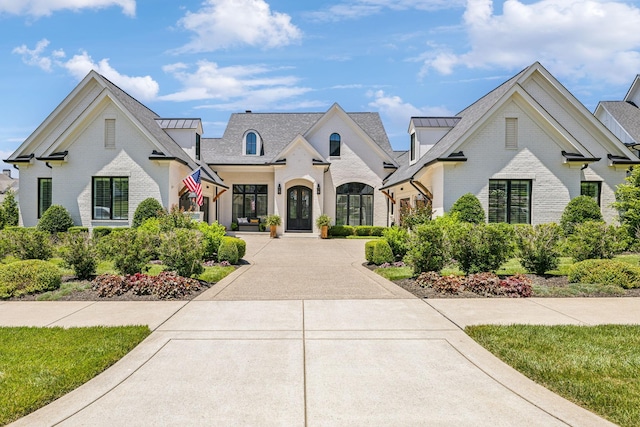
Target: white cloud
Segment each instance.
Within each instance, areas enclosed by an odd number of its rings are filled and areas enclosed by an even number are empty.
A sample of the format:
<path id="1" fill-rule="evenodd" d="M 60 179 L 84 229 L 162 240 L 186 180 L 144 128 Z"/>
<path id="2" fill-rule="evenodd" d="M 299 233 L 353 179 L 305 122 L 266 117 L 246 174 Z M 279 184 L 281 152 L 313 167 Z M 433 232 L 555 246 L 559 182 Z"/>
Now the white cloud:
<path id="1" fill-rule="evenodd" d="M 284 13 L 271 11 L 269 4 L 262 0 L 207 0 L 199 11 L 194 13 L 189 12 L 177 23 L 182 27 L 195 33 L 195 37 L 185 46 L 178 50 L 184 52 L 202 52 L 213 51 L 238 45 L 247 45 L 265 48 L 272 48 L 288 45 L 300 39 L 302 35 L 300 29 L 291 23 L 291 17 Z"/>
<path id="2" fill-rule="evenodd" d="M 215 104 L 205 108 L 228 109 L 276 109 L 283 101 L 291 99 L 309 92 L 310 88 L 298 86 L 299 78 L 289 75 L 272 76 L 272 72 L 280 70 L 258 65 L 220 67 L 217 63 L 204 60 L 197 63 L 197 69 L 191 71 L 189 66 L 182 63 L 173 64 L 163 67 L 164 71 L 170 74 L 183 84 L 182 91 L 159 97 L 163 100 L 177 101 L 212 100 L 220 101 Z"/>
<path id="3" fill-rule="evenodd" d="M 50 43 L 48 39 L 43 39 L 38 41 L 34 49 L 30 49 L 24 44 L 13 49 L 12 53 L 21 55 L 24 63 L 28 65 L 36 66 L 47 72 L 52 71 L 52 59 L 42 55 Z M 59 50 L 55 52 L 56 57 L 60 57 L 61 53 Z"/>
<path id="4" fill-rule="evenodd" d="M 449 116 L 454 115 L 448 109 L 442 106 L 436 107 L 416 107 L 409 103 L 404 102 L 399 96 L 390 95 L 381 90 L 376 91 L 368 91 L 367 96 L 375 99 L 368 103 L 368 106 L 380 112 L 381 115 L 388 119 L 394 127 L 407 127 L 409 122 L 410 117 L 430 116 L 434 117 Z"/>
<path id="5" fill-rule="evenodd" d="M 470 50 L 464 53 L 455 54 L 450 46 L 428 52 L 421 74 L 434 70 L 442 74 L 451 74 L 455 67 L 480 68 L 499 67 L 513 69 L 529 65 L 538 60 L 556 75 L 579 79 L 585 77 L 607 81 L 614 84 L 627 83 L 630 75 L 634 75 L 640 67 L 640 33 L 637 29 L 640 21 L 640 9 L 630 4 L 617 1 L 595 0 L 574 1 L 560 0 L 543 0 L 526 4 L 516 0 L 504 1 L 502 15 L 494 14 L 492 0 L 468 0 L 467 7 L 464 17 L 464 27 L 469 38 Z"/>
<path id="6" fill-rule="evenodd" d="M 136 0 L 0 0 L 0 14 L 5 13 L 17 15 L 28 15 L 36 17 L 48 16 L 59 10 L 69 10 L 78 11 L 84 9 L 98 9 L 116 6 L 121 7 L 124 14 L 130 16 L 135 16 L 136 10 Z"/>
<path id="7" fill-rule="evenodd" d="M 426 11 L 431 11 L 459 7 L 464 4 L 464 0 L 356 0 L 333 5 L 325 9 L 307 14 L 311 19 L 322 21 L 338 21 L 350 19 L 357 19 L 366 16 L 381 13 L 384 9 L 399 10 L 405 10 L 412 9 Z"/>
<path id="8" fill-rule="evenodd" d="M 33 50 L 24 45 L 14 48 L 13 53 L 22 55 L 23 62 L 29 65 L 37 66 L 46 71 L 52 71 L 54 67 L 63 68 L 78 80 L 84 78 L 91 70 L 95 70 L 137 99 L 144 101 L 156 98 L 159 90 L 159 84 L 150 76 L 134 77 L 121 74 L 110 65 L 108 59 L 103 59 L 96 63 L 87 52 L 82 52 L 65 61 L 66 56 L 63 50 L 59 49 L 47 54 L 46 49 L 50 43 L 47 39 L 41 39 Z"/>

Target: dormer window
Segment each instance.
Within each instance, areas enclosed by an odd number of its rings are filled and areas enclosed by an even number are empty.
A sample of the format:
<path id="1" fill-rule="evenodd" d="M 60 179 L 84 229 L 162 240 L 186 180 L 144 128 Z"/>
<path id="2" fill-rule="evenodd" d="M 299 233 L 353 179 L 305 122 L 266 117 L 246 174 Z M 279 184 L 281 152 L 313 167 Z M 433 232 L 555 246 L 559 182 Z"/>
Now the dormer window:
<path id="1" fill-rule="evenodd" d="M 416 137 L 415 132 L 410 134 L 410 160 L 413 161 L 416 159 L 416 145 L 415 147 L 416 141 Z"/>
<path id="2" fill-rule="evenodd" d="M 245 154 L 250 155 L 256 155 L 257 138 L 255 133 L 251 132 L 246 135 L 246 147 Z"/>
<path id="3" fill-rule="evenodd" d="M 330 136 L 330 156 L 334 157 L 338 157 L 340 156 L 341 142 L 341 138 L 339 134 L 337 133 L 332 133 Z"/>
<path id="4" fill-rule="evenodd" d="M 250 131 L 245 134 L 244 140 L 243 155 L 263 155 L 262 148 L 261 139 L 255 131 Z"/>

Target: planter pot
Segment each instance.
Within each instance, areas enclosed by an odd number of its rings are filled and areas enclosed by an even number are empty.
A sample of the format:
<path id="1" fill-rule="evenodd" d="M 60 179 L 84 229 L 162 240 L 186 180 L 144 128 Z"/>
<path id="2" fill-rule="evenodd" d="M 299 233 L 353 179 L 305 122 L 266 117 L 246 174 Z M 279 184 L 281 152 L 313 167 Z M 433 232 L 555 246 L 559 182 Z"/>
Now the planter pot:
<path id="1" fill-rule="evenodd" d="M 327 225 L 323 225 L 321 228 L 321 238 L 323 239 L 327 239 L 328 237 L 328 227 Z"/>
<path id="2" fill-rule="evenodd" d="M 270 228 L 270 238 L 276 238 L 277 236 L 277 232 L 276 234 L 277 228 L 277 226 L 275 225 L 271 225 Z"/>

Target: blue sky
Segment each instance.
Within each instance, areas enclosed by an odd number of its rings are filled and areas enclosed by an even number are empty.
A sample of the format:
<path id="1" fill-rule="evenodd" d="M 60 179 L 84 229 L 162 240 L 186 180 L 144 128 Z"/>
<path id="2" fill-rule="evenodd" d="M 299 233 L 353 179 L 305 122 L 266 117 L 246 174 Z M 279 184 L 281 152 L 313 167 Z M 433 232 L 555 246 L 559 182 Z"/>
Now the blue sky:
<path id="1" fill-rule="evenodd" d="M 538 60 L 592 112 L 600 100 L 621 100 L 640 68 L 640 1 L 561 0 L 521 1 L 459 0 L 327 0 L 0 0 L 0 156 L 5 159 L 53 110 L 93 67 L 163 117 L 201 117 L 207 138 L 221 136 L 230 114 L 248 109 L 258 112 L 325 111 L 336 101 L 347 111 L 379 111 L 394 149 L 408 148 L 407 126 L 411 115 L 438 116 L 455 114 L 528 65 Z"/>

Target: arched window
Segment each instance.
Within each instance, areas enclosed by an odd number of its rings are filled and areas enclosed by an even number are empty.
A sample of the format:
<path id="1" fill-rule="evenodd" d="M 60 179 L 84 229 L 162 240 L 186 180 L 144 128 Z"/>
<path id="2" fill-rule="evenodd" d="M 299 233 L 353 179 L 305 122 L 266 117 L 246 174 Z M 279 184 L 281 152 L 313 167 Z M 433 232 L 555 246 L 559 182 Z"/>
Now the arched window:
<path id="1" fill-rule="evenodd" d="M 337 133 L 332 133 L 330 136 L 330 156 L 340 156 L 341 142 L 341 138 L 339 134 Z"/>
<path id="2" fill-rule="evenodd" d="M 336 192 L 336 225 L 350 225 L 354 226 L 361 225 L 373 225 L 373 187 L 363 183 L 351 182 L 337 187 Z"/>
<path id="3" fill-rule="evenodd" d="M 254 132 L 250 132 L 246 134 L 245 139 L 245 154 L 248 155 L 256 155 L 257 151 L 257 137 L 255 133 Z"/>

